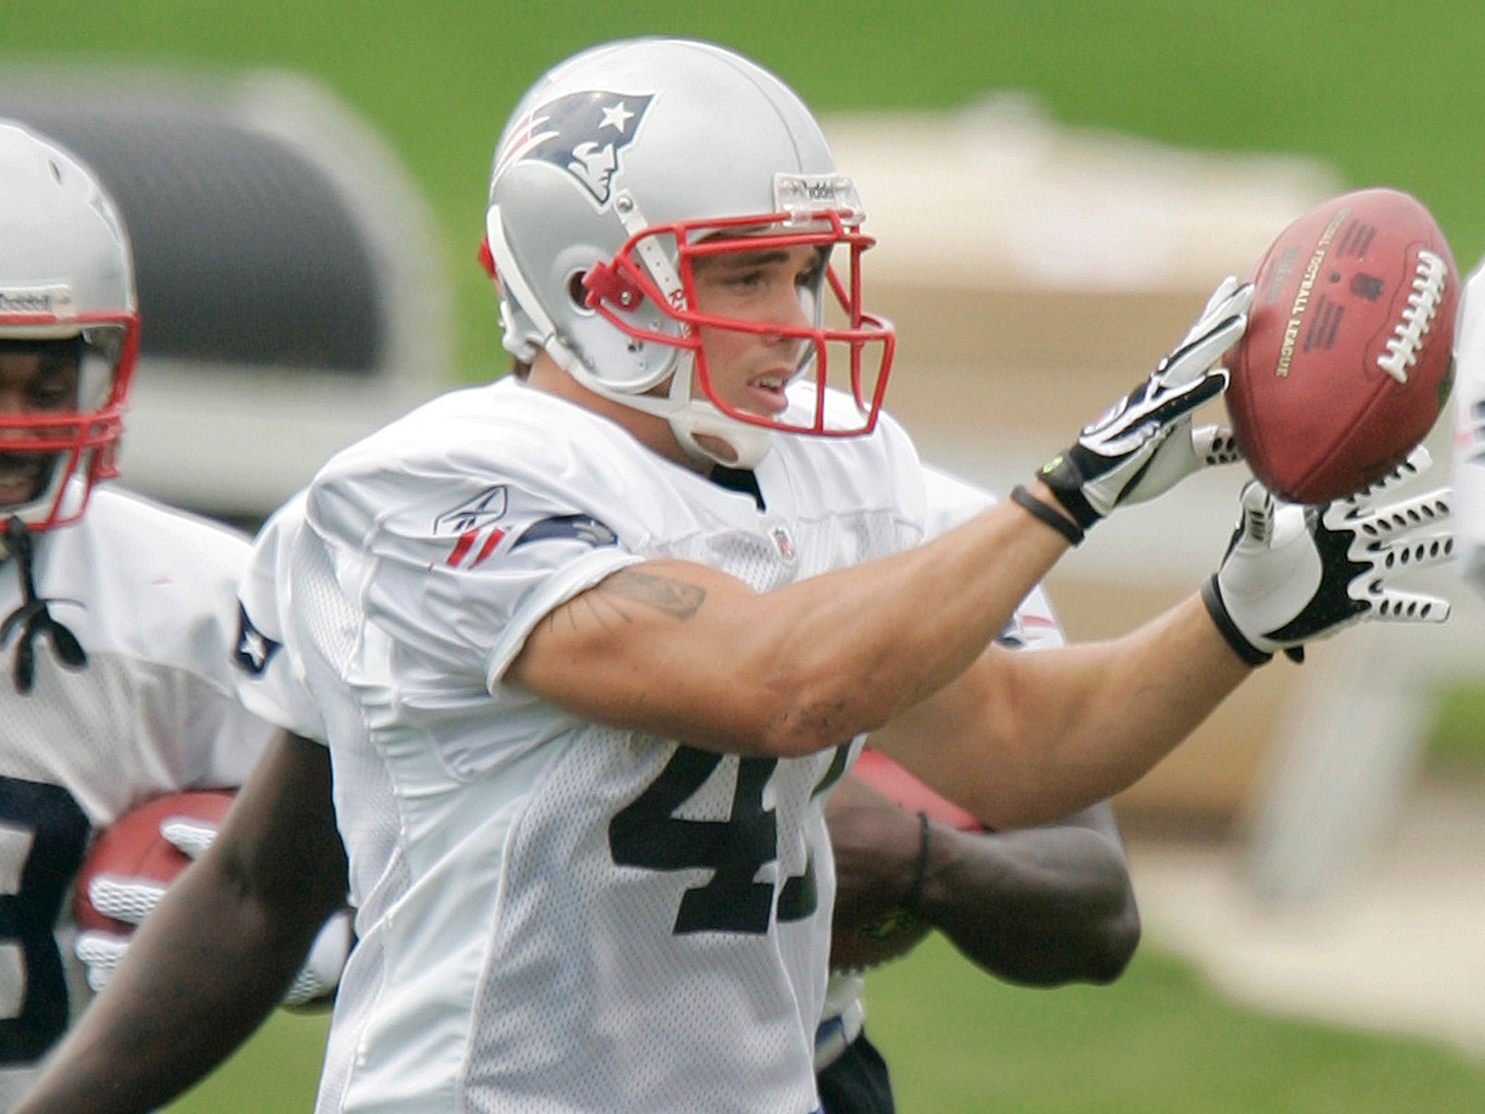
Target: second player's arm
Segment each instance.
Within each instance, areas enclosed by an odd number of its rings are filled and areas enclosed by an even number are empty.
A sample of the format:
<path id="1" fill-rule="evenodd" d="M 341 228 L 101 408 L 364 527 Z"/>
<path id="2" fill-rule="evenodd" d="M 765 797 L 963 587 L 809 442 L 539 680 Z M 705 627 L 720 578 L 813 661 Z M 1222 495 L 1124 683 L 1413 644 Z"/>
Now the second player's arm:
<path id="1" fill-rule="evenodd" d="M 183 873 L 139 929 L 107 987 L 58 1048 L 42 1077 L 17 1111 L 65 1111 L 69 1114 L 118 1114 L 156 1109 L 205 1075 L 239 1046 L 278 1005 L 326 918 L 345 904 L 347 868 L 331 805 L 329 756 L 325 746 L 281 732 L 262 757 L 206 853 Z"/>

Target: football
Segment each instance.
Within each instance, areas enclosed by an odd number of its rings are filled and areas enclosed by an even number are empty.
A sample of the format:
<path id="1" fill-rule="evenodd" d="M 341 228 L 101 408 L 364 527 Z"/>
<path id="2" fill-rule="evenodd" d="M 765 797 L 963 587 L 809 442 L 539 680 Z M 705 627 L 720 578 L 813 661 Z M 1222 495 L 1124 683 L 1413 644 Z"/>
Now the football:
<path id="1" fill-rule="evenodd" d="M 864 749 L 851 769 L 852 775 L 910 812 L 924 812 L 931 818 L 962 830 L 984 830 L 981 822 L 971 813 L 940 795 L 886 755 L 870 749 Z"/>
<path id="2" fill-rule="evenodd" d="M 1321 503 L 1357 492 L 1395 467 L 1431 430 L 1447 398 L 1452 380 L 1452 340 L 1460 280 L 1449 246 L 1429 211 L 1411 195 L 1389 188 L 1370 188 L 1336 196 L 1299 217 L 1274 240 L 1254 270 L 1255 297 L 1246 334 L 1229 355 L 1230 384 L 1225 397 L 1237 443 L 1256 476 L 1278 496 L 1296 502 Z"/>
<path id="3" fill-rule="evenodd" d="M 832 935 L 830 962 L 833 970 L 845 972 L 864 971 L 905 955 L 928 935 L 932 926 L 903 907 L 894 907 L 870 923 L 848 927 L 837 924 Z M 867 749 L 859 755 L 850 775 L 911 813 L 923 812 L 930 818 L 963 830 L 984 830 L 982 824 L 972 814 L 940 795 L 886 755 Z"/>
<path id="4" fill-rule="evenodd" d="M 89 885 L 99 874 L 150 878 L 169 884 L 192 860 L 160 835 L 161 823 L 171 817 L 182 816 L 220 823 L 234 798 L 230 790 L 203 789 L 182 791 L 155 797 L 124 813 L 98 835 L 88 849 L 74 883 L 74 918 L 79 929 L 131 934 L 135 926 L 104 916 L 93 907 L 88 896 Z"/>

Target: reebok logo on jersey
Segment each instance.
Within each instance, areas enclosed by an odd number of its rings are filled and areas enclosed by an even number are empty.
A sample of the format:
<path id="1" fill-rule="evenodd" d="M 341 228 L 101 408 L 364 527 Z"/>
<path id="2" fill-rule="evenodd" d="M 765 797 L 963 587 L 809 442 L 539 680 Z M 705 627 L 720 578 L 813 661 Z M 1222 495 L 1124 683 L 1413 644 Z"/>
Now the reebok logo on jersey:
<path id="1" fill-rule="evenodd" d="M 243 606 L 239 603 L 239 627 L 237 641 L 233 656 L 234 664 L 246 674 L 256 677 L 262 674 L 276 652 L 281 648 L 281 644 L 265 636 L 253 625 Z"/>
<path id="2" fill-rule="evenodd" d="M 433 527 L 436 536 L 454 535 L 455 541 L 444 563 L 451 567 L 475 568 L 484 561 L 505 536 L 506 531 L 495 523 L 506 514 L 508 506 L 508 488 L 504 485 L 497 485 L 483 491 L 468 501 L 436 518 Z"/>
<path id="3" fill-rule="evenodd" d="M 498 157 L 495 178 L 516 162 L 531 159 L 545 161 L 564 170 L 580 183 L 601 207 L 610 201 L 612 178 L 618 169 L 622 151 L 632 142 L 653 97 L 649 95 L 627 95 L 605 91 L 586 91 L 566 95 L 537 108 L 515 124 Z"/>

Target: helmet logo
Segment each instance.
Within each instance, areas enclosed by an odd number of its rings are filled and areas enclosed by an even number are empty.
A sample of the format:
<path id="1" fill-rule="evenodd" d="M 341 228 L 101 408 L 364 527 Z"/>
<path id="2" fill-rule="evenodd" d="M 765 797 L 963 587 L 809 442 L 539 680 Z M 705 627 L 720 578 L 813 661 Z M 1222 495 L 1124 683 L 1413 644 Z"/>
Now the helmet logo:
<path id="1" fill-rule="evenodd" d="M 528 159 L 540 159 L 566 171 L 583 186 L 600 206 L 608 205 L 612 192 L 612 178 L 618 169 L 622 150 L 631 143 L 654 95 L 627 95 L 603 91 L 589 91 L 570 94 L 538 107 L 513 127 L 510 137 L 496 159 L 496 178 L 510 165 Z"/>

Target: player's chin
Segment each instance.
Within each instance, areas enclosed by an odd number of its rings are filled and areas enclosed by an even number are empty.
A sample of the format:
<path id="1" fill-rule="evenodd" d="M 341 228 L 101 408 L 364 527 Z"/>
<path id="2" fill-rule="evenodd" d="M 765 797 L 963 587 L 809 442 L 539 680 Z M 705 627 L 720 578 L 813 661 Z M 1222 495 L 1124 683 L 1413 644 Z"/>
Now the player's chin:
<path id="1" fill-rule="evenodd" d="M 33 454 L 0 453 L 0 514 L 7 509 L 29 503 L 41 495 L 49 478 L 54 457 L 39 458 Z"/>

